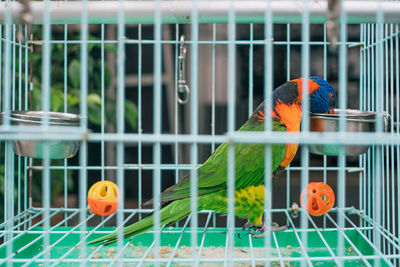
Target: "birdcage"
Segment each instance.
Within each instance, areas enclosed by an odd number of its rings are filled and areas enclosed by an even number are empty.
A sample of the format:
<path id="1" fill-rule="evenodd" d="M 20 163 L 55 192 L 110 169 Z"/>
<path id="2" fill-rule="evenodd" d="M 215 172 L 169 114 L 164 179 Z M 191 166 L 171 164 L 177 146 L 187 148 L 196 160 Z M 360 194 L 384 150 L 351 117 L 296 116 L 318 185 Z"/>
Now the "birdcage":
<path id="1" fill-rule="evenodd" d="M 8 1 L 0 3 L 0 75 L 2 123 L 0 127 L 1 178 L 0 264 L 6 266 L 111 265 L 119 264 L 137 266 L 218 266 L 222 265 L 249 266 L 271 265 L 287 266 L 314 265 L 399 266 L 400 259 L 399 106 L 399 31 L 400 3 L 395 1 L 200 1 Z M 265 112 L 272 110 L 272 89 L 289 79 L 320 75 L 333 84 L 338 95 L 337 108 L 376 112 L 373 117 L 349 119 L 339 111 L 335 131 L 313 132 L 307 89 L 303 95 L 303 115 L 301 133 L 271 132 L 271 120 L 266 116 L 264 132 L 235 132 L 265 98 Z M 235 219 L 235 144 L 260 144 L 265 146 L 265 166 L 264 237 L 259 238 L 240 229 L 244 221 Z M 227 167 L 227 213 L 222 216 L 212 210 L 198 210 L 197 180 L 199 167 L 223 142 L 228 144 Z M 160 192 L 188 173 L 190 177 L 190 215 L 176 224 L 162 225 L 160 221 Z M 337 204 L 328 212 L 317 218 L 300 207 L 300 194 L 310 182 L 324 182 L 334 189 Z M 87 205 L 88 190 L 96 181 L 113 180 L 119 188 L 117 212 L 107 216 L 95 215 Z M 300 143 L 296 157 L 286 171 L 272 183 L 270 159 L 273 144 Z M 154 213 L 154 229 L 133 238 L 123 239 L 123 227 Z M 117 230 L 117 242 L 110 245 L 88 245 L 88 241 Z M 273 221 L 288 227 L 276 233 L 269 227 Z M 360 123 L 370 123 L 366 131 Z M 153 197 L 153 205 L 143 205 Z"/>

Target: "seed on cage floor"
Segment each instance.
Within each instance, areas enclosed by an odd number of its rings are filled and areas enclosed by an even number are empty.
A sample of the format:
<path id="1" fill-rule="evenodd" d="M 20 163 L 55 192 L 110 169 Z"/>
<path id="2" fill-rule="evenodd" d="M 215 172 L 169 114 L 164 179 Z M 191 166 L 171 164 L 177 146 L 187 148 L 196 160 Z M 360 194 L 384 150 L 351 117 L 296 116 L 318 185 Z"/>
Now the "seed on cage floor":
<path id="1" fill-rule="evenodd" d="M 108 252 L 106 255 L 107 257 L 111 257 L 115 256 L 114 253 L 115 249 L 114 248 L 110 248 L 109 247 Z"/>
<path id="2" fill-rule="evenodd" d="M 161 246 L 160 253 L 163 254 L 168 253 L 172 251 L 172 249 L 171 248 L 167 246 L 163 246 L 162 248 Z"/>
<path id="3" fill-rule="evenodd" d="M 182 245 L 180 249 L 184 251 L 182 252 L 189 254 L 187 253 L 191 253 L 191 248 L 183 245 L 183 247 Z"/>
<path id="4" fill-rule="evenodd" d="M 101 254 L 99 253 L 95 253 L 93 256 L 93 258 L 101 258 Z"/>
<path id="5" fill-rule="evenodd" d="M 111 258 L 113 255 L 112 253 L 107 253 L 106 256 L 107 257 Z"/>

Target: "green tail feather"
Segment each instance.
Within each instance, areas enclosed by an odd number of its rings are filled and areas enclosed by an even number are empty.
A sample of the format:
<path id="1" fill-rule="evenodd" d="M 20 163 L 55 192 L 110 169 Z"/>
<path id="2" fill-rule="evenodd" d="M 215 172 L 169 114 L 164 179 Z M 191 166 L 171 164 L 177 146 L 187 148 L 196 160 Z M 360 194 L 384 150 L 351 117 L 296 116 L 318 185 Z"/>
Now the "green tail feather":
<path id="1" fill-rule="evenodd" d="M 182 219 L 186 217 L 190 214 L 190 199 L 183 199 L 181 200 L 177 200 L 160 210 L 161 220 L 160 225 L 165 225 L 177 222 Z M 153 229 L 153 214 L 133 224 L 128 226 L 123 229 L 124 238 L 132 237 L 149 231 Z M 116 242 L 117 238 L 117 232 L 114 232 L 99 238 L 89 241 L 88 244 L 92 244 L 101 243 L 105 245 Z"/>

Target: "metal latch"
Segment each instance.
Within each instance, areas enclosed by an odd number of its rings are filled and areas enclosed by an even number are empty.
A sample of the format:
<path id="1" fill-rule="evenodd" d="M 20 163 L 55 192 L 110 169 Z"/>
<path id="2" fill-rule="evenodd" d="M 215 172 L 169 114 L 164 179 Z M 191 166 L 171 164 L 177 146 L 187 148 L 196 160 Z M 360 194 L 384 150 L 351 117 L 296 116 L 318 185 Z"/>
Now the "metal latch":
<path id="1" fill-rule="evenodd" d="M 180 45 L 178 61 L 178 71 L 179 75 L 178 80 L 178 95 L 177 99 L 180 104 L 185 104 L 189 101 L 190 95 L 190 90 L 186 80 L 185 73 L 185 66 L 186 52 L 186 48 L 184 44 L 184 35 L 181 35 L 180 40 Z"/>

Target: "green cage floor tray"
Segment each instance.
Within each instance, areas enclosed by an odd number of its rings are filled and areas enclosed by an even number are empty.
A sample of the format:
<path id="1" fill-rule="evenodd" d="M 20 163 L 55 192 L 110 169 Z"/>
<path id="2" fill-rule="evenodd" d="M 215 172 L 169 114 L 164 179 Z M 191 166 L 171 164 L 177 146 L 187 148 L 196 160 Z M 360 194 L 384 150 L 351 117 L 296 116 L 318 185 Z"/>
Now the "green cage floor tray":
<path id="1" fill-rule="evenodd" d="M 156 258 L 154 252 L 153 233 L 142 234 L 132 239 L 125 239 L 123 249 L 119 248 L 115 243 L 107 246 L 95 246 L 91 245 L 86 247 L 86 255 L 82 254 L 86 241 L 87 233 L 83 233 L 70 227 L 57 227 L 50 232 L 49 239 L 50 249 L 46 260 L 44 247 L 43 228 L 36 227 L 12 240 L 8 246 L 3 246 L 0 250 L 0 257 L 3 261 L 2 266 L 11 261 L 14 266 L 22 266 L 27 263 L 31 266 L 45 266 L 46 262 L 55 266 L 77 266 L 85 260 L 86 266 L 107 266 L 111 263 L 115 263 L 117 258 L 122 259 L 125 266 L 136 266 L 140 263 L 144 266 L 153 266 L 156 261 L 160 261 L 162 266 L 190 266 L 193 254 L 190 245 L 190 228 L 170 228 L 163 230 L 161 237 L 160 258 Z M 272 245 L 268 252 L 272 266 L 300 266 L 302 261 L 306 260 L 316 266 L 336 266 L 335 259 L 331 254 L 338 255 L 337 240 L 337 231 L 333 229 L 321 230 L 322 239 L 317 231 L 312 230 L 308 231 L 308 248 L 302 248 L 299 242 L 300 232 L 290 229 L 283 232 L 272 233 L 271 239 Z M 200 260 L 200 266 L 219 266 L 224 263 L 226 252 L 226 228 L 208 228 L 206 232 L 203 228 L 198 228 L 198 246 L 195 251 Z M 345 266 L 365 266 L 367 262 L 373 266 L 379 261 L 384 266 L 389 266 L 384 259 L 375 257 L 373 248 L 358 230 L 345 230 L 345 235 L 350 241 L 344 239 L 344 254 L 342 258 Z M 255 239 L 244 233 L 239 237 L 235 233 L 234 261 L 236 266 L 264 266 L 263 261 L 265 256 L 264 239 Z M 87 239 L 91 240 L 115 229 L 108 227 L 97 228 Z M 12 254 L 7 256 L 7 249 L 12 250 Z M 94 229 L 87 227 L 88 232 Z M 304 250 L 308 256 L 306 258 Z"/>

